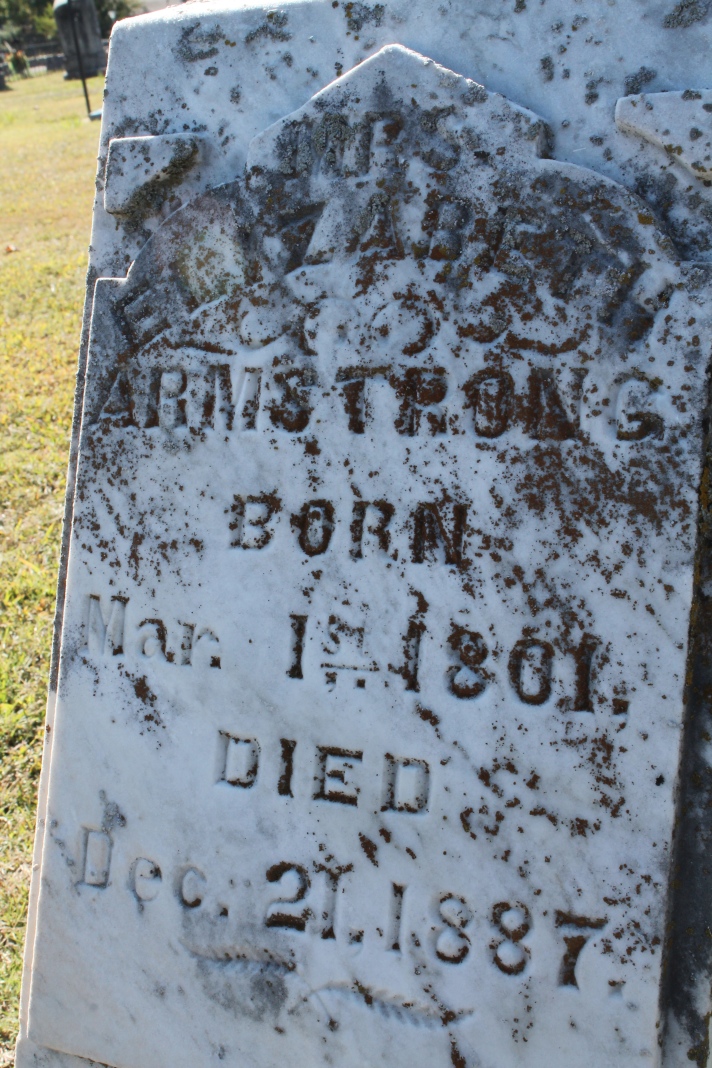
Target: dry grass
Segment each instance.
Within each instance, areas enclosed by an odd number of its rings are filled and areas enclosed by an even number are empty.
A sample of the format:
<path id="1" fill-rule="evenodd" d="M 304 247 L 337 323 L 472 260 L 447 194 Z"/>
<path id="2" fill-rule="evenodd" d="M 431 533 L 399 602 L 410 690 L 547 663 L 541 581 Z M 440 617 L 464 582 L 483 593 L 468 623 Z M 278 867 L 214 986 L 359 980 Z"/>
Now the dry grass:
<path id="1" fill-rule="evenodd" d="M 11 1064 L 16 1030 L 22 954 L 49 657 L 77 345 L 79 336 L 99 127 L 86 119 L 80 83 L 64 81 L 60 72 L 17 81 L 0 98 L 0 374 L 0 760 L 0 1065 Z M 92 106 L 101 106 L 101 78 L 89 82 Z"/>

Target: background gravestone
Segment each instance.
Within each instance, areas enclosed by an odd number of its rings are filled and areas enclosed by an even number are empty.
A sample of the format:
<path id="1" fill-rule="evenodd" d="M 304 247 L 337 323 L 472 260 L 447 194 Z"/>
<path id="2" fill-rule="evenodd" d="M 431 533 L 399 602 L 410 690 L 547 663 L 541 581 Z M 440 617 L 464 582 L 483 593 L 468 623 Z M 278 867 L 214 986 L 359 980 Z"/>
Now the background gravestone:
<path id="1" fill-rule="evenodd" d="M 706 425 L 709 318 L 706 66 L 691 86 L 689 60 L 707 47 L 706 13 L 647 6 L 625 54 L 664 67 L 621 67 L 620 39 L 632 11 L 596 4 L 532 12 L 519 2 L 510 9 L 305 3 L 270 11 L 213 6 L 132 20 L 115 30 L 109 71 L 45 768 L 17 1064 L 277 1064 L 580 1065 L 705 1064 L 710 988 L 706 838 Z"/>
<path id="2" fill-rule="evenodd" d="M 66 78 L 80 78 L 82 74 L 77 53 L 77 42 L 80 50 L 84 77 L 92 77 L 105 70 L 106 60 L 97 11 L 93 0 L 54 0 L 53 9 L 58 34 L 66 62 Z M 73 20 L 76 31 L 76 42 L 72 25 Z"/>

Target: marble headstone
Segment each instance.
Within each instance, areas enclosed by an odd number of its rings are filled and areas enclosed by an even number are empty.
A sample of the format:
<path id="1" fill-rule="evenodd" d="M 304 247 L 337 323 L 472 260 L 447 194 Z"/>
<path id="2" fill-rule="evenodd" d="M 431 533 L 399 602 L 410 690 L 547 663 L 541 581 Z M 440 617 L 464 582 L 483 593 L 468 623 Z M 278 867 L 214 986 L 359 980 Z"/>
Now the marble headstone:
<path id="1" fill-rule="evenodd" d="M 272 8 L 207 1 L 117 25 L 110 49 L 26 960 L 17 1068 L 250 1066 L 584 1068 L 706 1064 L 712 963 L 710 869 L 708 521 L 706 455 L 712 230 L 712 57 L 707 4 L 609 1 L 313 3 Z"/>

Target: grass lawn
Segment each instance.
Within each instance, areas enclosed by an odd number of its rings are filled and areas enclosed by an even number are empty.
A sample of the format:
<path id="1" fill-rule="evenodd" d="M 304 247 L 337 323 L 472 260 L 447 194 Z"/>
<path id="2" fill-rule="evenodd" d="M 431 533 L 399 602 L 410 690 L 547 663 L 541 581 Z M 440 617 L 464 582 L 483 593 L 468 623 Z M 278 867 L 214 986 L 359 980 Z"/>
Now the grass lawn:
<path id="1" fill-rule="evenodd" d="M 64 82 L 61 72 L 13 82 L 0 99 L 0 377 L 0 1067 L 13 1063 L 22 955 L 44 717 L 73 391 L 89 239 L 99 125 L 87 120 L 80 82 Z M 89 81 L 92 107 L 101 107 L 102 78 Z"/>

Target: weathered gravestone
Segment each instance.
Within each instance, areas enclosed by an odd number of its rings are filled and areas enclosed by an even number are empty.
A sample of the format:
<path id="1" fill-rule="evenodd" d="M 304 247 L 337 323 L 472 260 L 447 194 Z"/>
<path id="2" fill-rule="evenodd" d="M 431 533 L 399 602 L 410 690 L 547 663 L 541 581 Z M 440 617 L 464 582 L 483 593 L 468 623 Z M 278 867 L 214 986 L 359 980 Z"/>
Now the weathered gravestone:
<path id="1" fill-rule="evenodd" d="M 204 5 L 120 25 L 113 40 L 104 122 L 66 546 L 17 1065 L 193 1066 L 197 1064 L 494 1068 L 705 1064 L 712 942 L 708 851 L 705 421 L 709 351 L 709 119 L 703 59 L 693 79 L 688 60 L 707 48 L 706 12 L 648 6 L 637 14 L 598 2 L 531 11 L 520 0 L 510 9 L 305 3 L 269 11 Z"/>

